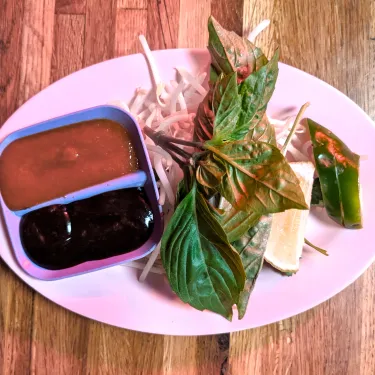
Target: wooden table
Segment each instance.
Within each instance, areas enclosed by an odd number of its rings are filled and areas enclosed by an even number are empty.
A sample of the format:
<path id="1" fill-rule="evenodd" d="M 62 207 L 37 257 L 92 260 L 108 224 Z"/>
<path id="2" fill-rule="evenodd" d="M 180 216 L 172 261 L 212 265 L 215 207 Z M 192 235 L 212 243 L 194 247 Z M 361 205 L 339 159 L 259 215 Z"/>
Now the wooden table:
<path id="1" fill-rule="evenodd" d="M 118 0 L 0 0 L 0 125 L 23 103 L 50 83 L 83 67 L 114 57 L 140 51 L 137 34 L 145 33 L 152 49 L 184 47 L 204 47 L 207 42 L 206 21 L 211 12 L 225 27 L 245 34 L 262 19 L 270 18 L 273 24 L 258 40 L 266 52 L 280 46 L 282 61 L 302 69 L 326 81 L 349 96 L 374 118 L 375 112 L 375 4 L 372 0 Z M 0 374 L 69 374 L 189 375 L 212 374 L 255 375 L 284 374 L 309 375 L 370 375 L 375 373 L 375 270 L 373 266 L 359 280 L 331 300 L 301 315 L 268 326 L 229 335 L 184 338 L 144 334 L 123 330 L 88 320 L 67 311 L 41 297 L 24 284 L 0 261 Z"/>

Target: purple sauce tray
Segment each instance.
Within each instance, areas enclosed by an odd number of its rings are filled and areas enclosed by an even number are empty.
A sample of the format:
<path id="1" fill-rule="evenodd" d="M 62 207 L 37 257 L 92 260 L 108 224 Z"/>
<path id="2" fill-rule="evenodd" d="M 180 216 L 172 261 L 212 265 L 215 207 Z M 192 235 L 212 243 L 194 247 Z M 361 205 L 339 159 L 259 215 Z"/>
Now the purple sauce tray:
<path id="1" fill-rule="evenodd" d="M 134 146 L 139 163 L 139 171 L 96 185 L 74 192 L 65 196 L 42 203 L 24 210 L 12 211 L 6 206 L 0 191 L 0 203 L 10 242 L 16 259 L 22 269 L 31 276 L 42 280 L 54 280 L 82 274 L 125 263 L 144 257 L 152 251 L 160 240 L 163 230 L 163 226 L 161 214 L 161 208 L 158 203 L 158 191 L 148 154 L 141 131 L 136 121 L 131 114 L 115 106 L 103 105 L 76 112 L 21 129 L 10 134 L 0 143 L 0 155 L 10 143 L 20 138 L 53 129 L 78 123 L 84 121 L 99 119 L 107 119 L 117 122 L 126 129 Z M 88 261 L 75 266 L 58 270 L 51 270 L 43 268 L 34 263 L 27 255 L 22 245 L 19 232 L 21 217 L 25 214 L 43 207 L 56 204 L 67 204 L 71 202 L 88 198 L 109 191 L 135 187 L 143 187 L 151 206 L 154 216 L 154 229 L 149 239 L 141 247 L 130 252 L 104 259 Z"/>

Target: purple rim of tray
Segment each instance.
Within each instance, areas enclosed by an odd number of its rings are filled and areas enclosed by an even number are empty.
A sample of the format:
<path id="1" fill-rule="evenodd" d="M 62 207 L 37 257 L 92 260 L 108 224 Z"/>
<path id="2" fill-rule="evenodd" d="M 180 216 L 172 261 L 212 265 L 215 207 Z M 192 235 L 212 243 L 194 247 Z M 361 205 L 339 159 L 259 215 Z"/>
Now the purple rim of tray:
<path id="1" fill-rule="evenodd" d="M 118 107 L 103 105 L 72 113 L 21 129 L 10 134 L 0 143 L 0 155 L 8 144 L 17 139 L 41 132 L 90 120 L 101 119 L 107 119 L 115 121 L 122 125 L 128 132 L 134 146 L 139 162 L 139 170 L 135 172 L 67 195 L 20 211 L 12 211 L 6 206 L 0 191 L 0 203 L 10 242 L 16 259 L 22 269 L 31 276 L 44 280 L 54 280 L 86 273 L 121 264 L 144 257 L 152 251 L 160 240 L 163 229 L 161 213 L 161 208 L 158 203 L 158 191 L 148 154 L 140 128 L 132 115 Z M 27 213 L 52 204 L 65 204 L 97 195 L 109 191 L 132 187 L 143 187 L 151 205 L 154 215 L 154 229 L 149 239 L 139 248 L 130 252 L 104 259 L 85 262 L 75 266 L 59 270 L 48 270 L 37 265 L 29 259 L 22 246 L 19 233 L 19 225 L 22 216 Z"/>

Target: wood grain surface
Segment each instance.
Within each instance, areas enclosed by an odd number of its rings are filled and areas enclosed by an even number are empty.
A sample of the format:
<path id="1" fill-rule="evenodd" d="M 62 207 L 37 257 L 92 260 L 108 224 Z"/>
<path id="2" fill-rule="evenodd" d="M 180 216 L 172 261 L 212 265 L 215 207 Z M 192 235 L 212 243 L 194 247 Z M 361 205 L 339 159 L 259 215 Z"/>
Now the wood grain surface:
<path id="1" fill-rule="evenodd" d="M 261 19 L 271 18 L 271 25 L 258 40 L 267 53 L 279 45 L 282 61 L 302 69 L 326 81 L 348 95 L 375 119 L 375 4 L 373 0 L 8 0 L 0 0 L 0 125 L 28 99 L 54 81 L 81 68 L 113 57 L 141 51 L 135 37 L 140 33 L 145 33 L 153 49 L 184 47 L 205 47 L 207 40 L 206 21 L 211 12 L 225 27 L 246 35 Z M 229 335 L 184 338 L 143 334 L 111 327 L 80 317 L 61 308 L 35 293 L 23 283 L 0 261 L 0 375 L 46 374 L 185 375 L 215 374 L 248 375 L 290 374 L 297 375 L 375 375 L 375 268 L 371 267 L 361 278 L 334 298 L 303 314 L 268 326 Z"/>

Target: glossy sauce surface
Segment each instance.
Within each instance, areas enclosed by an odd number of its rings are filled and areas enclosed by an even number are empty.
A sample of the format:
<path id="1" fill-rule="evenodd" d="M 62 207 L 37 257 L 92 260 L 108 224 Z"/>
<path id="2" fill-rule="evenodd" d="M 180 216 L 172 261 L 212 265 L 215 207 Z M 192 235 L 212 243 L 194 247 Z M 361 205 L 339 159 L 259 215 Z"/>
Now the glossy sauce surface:
<path id="1" fill-rule="evenodd" d="M 130 138 L 126 130 L 119 124 L 111 120 L 99 119 L 66 126 L 19 139 L 9 144 L 4 150 L 0 159 L 0 187 L 4 201 L 11 210 L 21 210 L 65 195 L 127 174 L 136 171 L 138 167 L 138 161 Z"/>
<path id="2" fill-rule="evenodd" d="M 32 261 L 42 267 L 53 270 L 71 267 L 86 261 L 103 259 L 129 252 L 142 246 L 151 236 L 154 225 L 154 217 L 150 206 L 147 200 L 143 188 L 133 188 L 108 192 L 86 199 L 65 205 L 56 205 L 45 207 L 29 213 L 23 216 L 20 225 L 20 236 L 25 252 Z"/>

